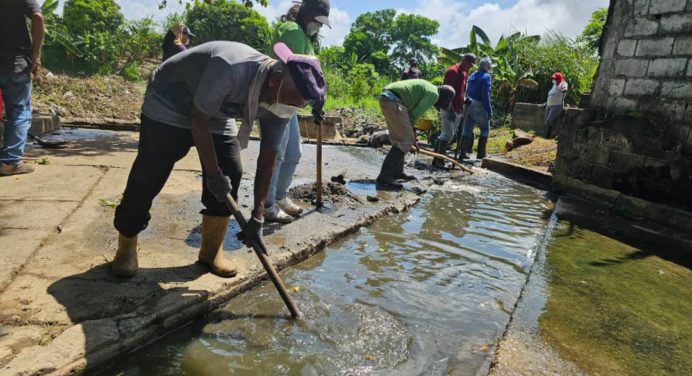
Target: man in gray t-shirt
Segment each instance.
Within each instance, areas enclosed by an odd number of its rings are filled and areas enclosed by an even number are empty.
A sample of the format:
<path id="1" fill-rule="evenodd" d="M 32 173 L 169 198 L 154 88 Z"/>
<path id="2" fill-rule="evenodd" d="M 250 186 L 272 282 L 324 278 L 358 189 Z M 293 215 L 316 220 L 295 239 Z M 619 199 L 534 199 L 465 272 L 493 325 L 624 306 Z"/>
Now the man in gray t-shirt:
<path id="1" fill-rule="evenodd" d="M 114 224 L 120 234 L 118 250 L 111 267 L 117 276 L 131 276 L 137 273 L 137 234 L 146 228 L 150 219 L 149 211 L 153 200 L 163 187 L 176 162 L 184 157 L 192 146 L 196 147 L 203 169 L 202 214 L 202 238 L 199 261 L 209 267 L 213 273 L 223 277 L 233 277 L 237 272 L 235 266 L 223 257 L 220 251 L 231 212 L 224 205 L 225 196 L 230 193 L 236 200 L 242 173 L 240 149 L 246 147 L 250 130 L 255 119 L 259 122 L 261 141 L 255 177 L 254 206 L 248 228 L 255 236 L 260 237 L 263 220 L 264 202 L 267 195 L 278 147 L 289 119 L 296 110 L 314 102 L 323 102 L 326 88 L 323 74 L 318 59 L 295 55 L 282 43 L 273 46 L 278 62 L 242 43 L 217 41 L 203 44 L 180 53 L 169 59 L 153 72 L 150 78 L 142 109 L 140 138 L 137 156 L 131 170 L 121 204 L 116 209 Z M 240 131 L 236 126 L 236 117 L 244 120 Z"/>

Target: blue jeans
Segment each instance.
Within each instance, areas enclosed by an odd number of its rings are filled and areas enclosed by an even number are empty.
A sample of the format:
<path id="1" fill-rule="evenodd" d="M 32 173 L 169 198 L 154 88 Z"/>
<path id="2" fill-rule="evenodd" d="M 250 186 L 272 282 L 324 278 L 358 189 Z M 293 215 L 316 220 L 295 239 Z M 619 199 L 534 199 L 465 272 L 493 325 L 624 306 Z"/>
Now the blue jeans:
<path id="1" fill-rule="evenodd" d="M 286 198 L 296 170 L 302 156 L 302 146 L 297 113 L 290 118 L 290 119 L 278 151 L 268 195 L 265 203 L 265 207 L 272 206 L 276 202 Z"/>
<path id="2" fill-rule="evenodd" d="M 462 137 L 473 137 L 473 131 L 474 125 L 478 124 L 481 131 L 480 136 L 483 137 L 488 137 L 490 128 L 490 116 L 486 110 L 483 107 L 481 101 L 474 101 L 466 110 L 466 119 L 463 130 Z"/>
<path id="3" fill-rule="evenodd" d="M 25 73 L 18 73 L 7 75 L 0 75 L 0 88 L 5 107 L 6 114 L 4 128 L 2 148 L 0 150 L 0 163 L 9 164 L 16 164 L 21 161 L 26 143 L 28 134 L 32 121 L 30 101 L 31 99 L 31 79 L 29 71 Z"/>

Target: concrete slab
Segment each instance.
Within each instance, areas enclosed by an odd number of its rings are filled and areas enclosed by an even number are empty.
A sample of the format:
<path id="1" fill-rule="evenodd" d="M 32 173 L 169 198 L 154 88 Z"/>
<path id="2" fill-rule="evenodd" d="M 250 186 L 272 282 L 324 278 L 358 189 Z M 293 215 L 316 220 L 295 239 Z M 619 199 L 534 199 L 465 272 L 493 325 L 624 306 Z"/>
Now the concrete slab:
<path id="1" fill-rule="evenodd" d="M 84 138 L 64 150 L 32 149 L 28 154 L 33 158 L 48 157 L 49 165 L 39 165 L 37 173 L 0 181 L 0 204 L 20 203 L 0 225 L 6 227 L 0 240 L 0 249 L 23 255 L 16 260 L 0 258 L 0 272 L 6 275 L 0 289 L 0 323 L 14 338 L 11 346 L 0 343 L 0 375 L 36 374 L 41 373 L 63 375 L 95 370 L 125 353 L 141 346 L 209 311 L 261 282 L 266 276 L 255 256 L 240 244 L 233 235 L 240 229 L 233 220 L 229 226 L 224 247 L 226 255 L 239 265 L 241 271 L 235 279 L 223 279 L 209 274 L 207 269 L 195 263 L 200 240 L 199 230 L 201 185 L 199 162 L 194 148 L 176 167 L 164 189 L 154 202 L 150 227 L 140 235 L 140 273 L 130 280 L 112 277 L 108 266 L 116 251 L 117 235 L 112 225 L 115 204 L 120 199 L 137 146 L 137 133 L 114 133 L 101 137 Z M 354 201 L 347 205 L 334 203 L 332 211 L 323 213 L 310 210 L 299 220 L 287 225 L 268 225 L 264 232 L 273 265 L 279 270 L 305 259 L 332 242 L 390 213 L 403 210 L 417 202 L 419 196 L 411 191 L 399 194 L 380 193 L 380 202 Z M 373 179 L 377 174 L 384 154 L 376 149 L 324 147 L 324 178 L 346 173 L 346 179 Z M 249 211 L 258 144 L 254 143 L 242 154 L 245 171 L 239 197 L 244 210 Z M 307 144 L 303 149 L 303 159 L 298 169 L 295 184 L 313 182 L 315 147 Z M 24 227 L 16 229 L 10 228 L 14 222 Z"/>

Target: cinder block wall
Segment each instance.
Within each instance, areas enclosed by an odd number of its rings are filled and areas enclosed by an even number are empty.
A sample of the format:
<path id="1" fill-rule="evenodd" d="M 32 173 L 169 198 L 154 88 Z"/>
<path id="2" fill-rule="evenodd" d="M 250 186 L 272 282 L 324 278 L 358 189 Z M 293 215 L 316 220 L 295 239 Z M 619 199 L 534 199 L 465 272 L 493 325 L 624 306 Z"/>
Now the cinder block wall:
<path id="1" fill-rule="evenodd" d="M 668 120 L 692 122 L 692 109 L 689 105 L 692 99 L 692 0 L 611 0 L 611 12 L 604 33 L 601 54 L 601 62 L 592 96 L 592 108 L 642 115 L 648 114 Z"/>
<path id="2" fill-rule="evenodd" d="M 586 184 L 692 211 L 692 0 L 611 0 L 610 12 L 602 40 L 601 60 L 592 95 L 588 121 L 570 123 L 561 130 L 554 180 L 557 188 L 569 191 L 576 184 Z"/>

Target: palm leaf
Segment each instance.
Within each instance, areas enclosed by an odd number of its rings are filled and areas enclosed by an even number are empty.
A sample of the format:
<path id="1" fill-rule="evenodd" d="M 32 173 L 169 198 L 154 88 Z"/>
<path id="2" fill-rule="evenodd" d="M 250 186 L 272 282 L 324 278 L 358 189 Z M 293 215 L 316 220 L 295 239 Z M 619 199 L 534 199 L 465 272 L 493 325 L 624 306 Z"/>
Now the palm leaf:
<path id="1" fill-rule="evenodd" d="M 472 33 L 473 33 L 480 37 L 485 45 L 489 45 L 491 44 L 490 39 L 484 31 L 479 27 L 475 25 L 472 28 Z"/>

